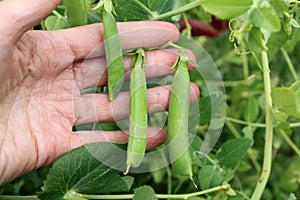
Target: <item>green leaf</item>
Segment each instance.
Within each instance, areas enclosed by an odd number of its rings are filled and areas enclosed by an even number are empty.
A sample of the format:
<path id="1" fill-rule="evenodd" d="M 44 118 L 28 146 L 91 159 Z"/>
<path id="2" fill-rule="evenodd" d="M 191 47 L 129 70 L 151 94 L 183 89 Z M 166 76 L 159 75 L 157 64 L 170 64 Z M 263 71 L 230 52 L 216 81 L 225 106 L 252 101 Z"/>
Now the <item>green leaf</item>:
<path id="1" fill-rule="evenodd" d="M 270 1 L 270 2 L 278 16 L 282 17 L 284 12 L 287 12 L 288 10 L 288 8 L 287 1 L 277 0 L 274 0 Z"/>
<path id="2" fill-rule="evenodd" d="M 258 102 L 254 97 L 250 97 L 248 100 L 247 104 L 244 111 L 244 119 L 249 122 L 254 122 L 257 118 L 259 114 L 259 106 Z"/>
<path id="3" fill-rule="evenodd" d="M 199 170 L 198 174 L 198 178 L 200 185 L 201 189 L 204 190 L 220 185 L 221 185 L 224 179 L 224 175 L 222 171 L 219 166 L 215 165 L 216 166 L 210 165 L 206 165 Z"/>
<path id="4" fill-rule="evenodd" d="M 253 139 L 254 131 L 256 129 L 250 126 L 245 126 L 242 130 L 243 133 L 245 138 L 248 138 Z"/>
<path id="5" fill-rule="evenodd" d="M 260 67 L 262 66 L 262 63 L 261 52 L 266 49 L 265 45 L 263 43 L 263 36 L 259 28 L 255 27 L 252 27 L 248 34 L 246 38 L 246 42 L 247 46 L 253 55 L 257 62 Z"/>
<path id="6" fill-rule="evenodd" d="M 133 182 L 133 178 L 128 176 L 124 177 L 119 176 L 118 171 L 107 166 L 100 162 L 97 155 L 104 154 L 106 156 L 101 158 L 102 162 L 104 158 L 108 159 L 117 159 L 113 157 L 115 153 L 112 143 L 92 143 L 79 148 L 75 149 L 58 159 L 53 165 L 42 188 L 43 193 L 39 195 L 39 199 L 63 199 L 63 197 L 73 191 L 78 193 L 93 194 L 102 193 L 125 192 L 129 190 Z M 118 159 L 119 162 L 125 165 L 125 159 Z"/>
<path id="7" fill-rule="evenodd" d="M 272 33 L 271 36 L 267 42 L 268 52 L 269 61 L 271 61 L 280 50 L 281 47 L 287 43 L 289 38 L 286 33 L 282 30 L 283 31 Z"/>
<path id="8" fill-rule="evenodd" d="M 251 146 L 252 144 L 252 140 L 248 138 L 241 138 L 237 139 L 234 139 L 226 141 L 221 147 L 216 156 L 216 158 L 219 162 L 220 165 L 228 167 L 234 167 L 237 163 L 237 162 L 243 158 L 247 151 Z"/>
<path id="9" fill-rule="evenodd" d="M 47 30 L 57 30 L 66 28 L 67 24 L 64 18 L 52 15 L 48 17 L 45 20 L 45 25 Z"/>
<path id="10" fill-rule="evenodd" d="M 64 1 L 66 9 L 66 11 L 67 19 L 69 27 L 72 27 L 84 25 L 88 24 L 87 11 L 88 13 L 89 7 L 88 9 L 89 5 L 88 0 L 67 0 L 65 1 Z"/>
<path id="11" fill-rule="evenodd" d="M 174 2 L 173 4 L 173 8 L 171 9 L 175 10 L 181 7 L 185 4 L 185 0 L 177 0 L 172 2 Z M 175 21 L 179 21 L 181 19 L 182 15 L 183 14 L 179 14 L 177 15 L 172 17 L 172 20 Z"/>
<path id="12" fill-rule="evenodd" d="M 298 159 L 297 159 L 288 166 L 281 175 L 280 178 L 280 182 L 279 182 L 281 189 L 282 189 L 286 192 L 295 192 L 299 189 L 300 181 L 300 160 Z"/>
<path id="13" fill-rule="evenodd" d="M 220 0 L 203 0 L 201 5 L 206 11 L 211 13 L 222 19 L 230 19 L 238 16 L 248 11 L 251 7 L 253 3 L 253 1 L 251 0 L 242 0 L 244 1 L 238 0 L 226 0 L 228 1 Z"/>
<path id="14" fill-rule="evenodd" d="M 249 50 L 258 54 L 258 53 L 260 54 L 262 50 L 266 50 L 266 48 L 263 43 L 263 36 L 259 28 L 253 26 L 248 34 L 247 41 L 247 46 L 249 49 Z"/>
<path id="15" fill-rule="evenodd" d="M 201 138 L 200 138 L 197 134 L 194 138 L 190 147 L 190 149 L 192 161 L 193 164 L 201 167 L 205 164 L 202 163 L 204 163 L 204 159 L 201 157 L 204 155 L 199 155 L 199 153 L 201 150 L 202 145 L 203 143 Z"/>
<path id="16" fill-rule="evenodd" d="M 211 98 L 210 96 L 206 96 L 201 98 L 200 98 L 198 102 L 199 109 L 200 115 L 199 125 L 201 126 L 209 123 L 211 119 Z"/>
<path id="17" fill-rule="evenodd" d="M 143 186 L 142 186 L 134 190 L 134 195 L 133 200 L 157 200 L 155 193 L 152 187 L 145 185 Z"/>
<path id="18" fill-rule="evenodd" d="M 134 178 L 130 176 L 125 176 L 123 177 L 122 178 L 125 183 L 126 183 L 127 187 L 127 191 L 130 189 L 133 184 L 134 180 Z"/>
<path id="19" fill-rule="evenodd" d="M 135 0 L 114 0 L 115 10 L 117 14 L 117 20 L 120 21 L 135 21 L 150 20 L 152 16 L 143 8 L 137 4 Z M 152 15 L 157 15 L 165 13 L 172 10 L 173 6 L 173 0 L 150 0 L 152 1 L 144 0 L 139 0 L 139 1 L 146 9 L 152 13 Z M 171 19 L 167 19 L 165 20 L 169 20 Z"/>
<path id="20" fill-rule="evenodd" d="M 292 87 L 290 87 L 293 92 L 295 93 L 297 98 L 300 98 L 300 80 L 295 82 L 290 86 Z"/>
<path id="21" fill-rule="evenodd" d="M 278 122 L 285 121 L 288 119 L 289 115 L 277 109 L 273 109 L 273 115 L 274 119 Z"/>
<path id="22" fill-rule="evenodd" d="M 300 118 L 300 81 L 296 81 L 291 87 L 287 88 L 282 87 L 273 89 L 272 92 L 272 97 L 274 105 L 274 108 L 291 116 L 298 118 Z"/>
<path id="23" fill-rule="evenodd" d="M 224 96 L 221 94 L 217 92 L 215 92 L 208 96 L 203 97 L 198 100 L 198 106 L 200 115 L 199 124 L 201 126 L 205 125 L 211 122 L 210 126 L 216 128 L 216 129 L 223 125 L 223 123 L 222 119 L 220 119 L 219 122 L 215 116 L 213 120 L 211 115 L 212 113 L 213 112 L 224 113 L 226 112 L 221 109 L 226 109 L 226 107 L 224 104 Z M 213 105 L 216 107 L 212 108 L 212 106 Z"/>
<path id="24" fill-rule="evenodd" d="M 174 1 L 172 0 L 148 0 L 148 6 L 152 12 L 156 13 L 157 14 L 162 14 L 168 12 L 172 10 L 174 5 Z"/>
<path id="25" fill-rule="evenodd" d="M 292 115 L 300 117 L 300 113 L 298 103 L 295 93 L 289 88 L 276 88 L 272 90 L 272 97 L 275 108 L 279 109 L 281 111 L 290 115 Z"/>
<path id="26" fill-rule="evenodd" d="M 278 129 L 283 131 L 287 134 L 290 135 L 292 132 L 292 130 L 288 122 L 284 121 L 280 122 L 279 122 L 276 127 Z"/>
<path id="27" fill-rule="evenodd" d="M 102 22 L 102 14 L 98 12 L 94 11 L 90 11 L 87 13 L 88 17 L 88 22 L 89 24 Z"/>
<path id="28" fill-rule="evenodd" d="M 259 4 L 257 8 L 254 9 L 250 16 L 250 20 L 251 19 L 253 24 L 258 27 L 266 30 L 270 32 L 275 32 L 280 31 L 281 27 L 280 21 L 275 10 L 271 4 L 268 1 L 264 0 Z"/>
<path id="29" fill-rule="evenodd" d="M 293 18 L 291 20 L 291 25 L 295 28 L 300 28 L 300 26 L 298 22 Z"/>
<path id="30" fill-rule="evenodd" d="M 288 199 L 286 200 L 297 200 L 297 198 L 294 193 L 290 193 Z"/>
<path id="31" fill-rule="evenodd" d="M 295 35 L 294 33 L 292 39 L 291 39 L 286 43 L 284 47 L 287 51 L 292 52 L 293 52 L 295 48 L 297 48 L 298 43 L 299 45 L 300 39 L 300 33 L 299 29 L 294 29 L 295 33 Z"/>
<path id="32" fill-rule="evenodd" d="M 149 17 L 145 11 L 134 2 L 134 0 L 114 0 L 114 7 L 117 15 L 116 18 L 117 21 L 131 21 L 148 20 L 149 18 Z M 147 3 L 147 1 L 145 0 L 141 0 L 142 4 Z"/>

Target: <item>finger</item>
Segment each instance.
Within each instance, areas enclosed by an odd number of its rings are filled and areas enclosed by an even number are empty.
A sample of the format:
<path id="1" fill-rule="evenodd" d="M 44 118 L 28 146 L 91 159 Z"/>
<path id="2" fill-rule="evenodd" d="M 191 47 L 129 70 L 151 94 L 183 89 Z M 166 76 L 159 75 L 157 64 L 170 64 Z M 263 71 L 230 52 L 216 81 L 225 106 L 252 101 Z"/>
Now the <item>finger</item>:
<path id="1" fill-rule="evenodd" d="M 172 41 L 174 42 L 178 40 L 179 36 L 178 30 L 172 23 L 153 21 L 154 22 L 146 21 L 141 21 L 139 22 L 128 22 L 118 23 L 119 35 L 121 42 L 122 49 L 125 50 L 132 49 L 140 47 L 149 48 L 161 46 L 167 42 Z M 52 42 L 54 46 L 56 45 L 60 48 L 65 45 L 74 55 L 74 60 L 78 60 L 100 56 L 104 56 L 105 52 L 103 38 L 103 28 L 102 24 L 92 24 L 92 25 L 77 27 L 69 29 L 50 32 L 52 37 L 56 40 Z"/>
<path id="2" fill-rule="evenodd" d="M 51 0 L 47 1 L 43 0 L 21 0 L 23 1 L 15 0 L 6 0 L 1 2 L 0 3 L 0 14 L 1 12 L 0 25 L 1 23 L 0 30 L 1 35 L 0 41 L 6 41 L 1 39 L 5 39 L 13 44 L 20 38 L 23 33 L 40 22 L 54 10 L 60 2 L 62 0 Z"/>
<path id="3" fill-rule="evenodd" d="M 73 149 L 82 145 L 95 142 L 106 142 L 123 143 L 127 143 L 128 141 L 128 131 L 121 130 L 117 130 L 115 131 L 82 131 L 76 132 L 72 135 L 71 140 L 71 148 Z M 166 141 L 167 135 L 165 130 L 159 127 L 149 127 L 148 130 L 147 142 L 146 149 L 148 150 L 156 147 L 160 145 Z"/>
<path id="4" fill-rule="evenodd" d="M 74 124 L 82 124 L 94 122 L 106 122 L 117 121 L 123 119 L 128 118 L 129 114 L 129 102 L 130 96 L 129 92 L 122 92 L 111 102 L 106 93 L 95 94 L 91 94 L 83 95 L 79 97 L 74 99 Z M 171 86 L 158 86 L 147 90 L 147 97 L 148 111 L 149 113 L 162 112 L 167 110 L 168 108 Z M 199 97 L 200 92 L 197 86 L 193 83 L 191 83 L 190 102 L 192 104 L 196 102 Z"/>
<path id="5" fill-rule="evenodd" d="M 76 83 L 81 89 L 99 86 L 107 85 L 107 68 L 105 58 L 101 57 L 102 58 L 91 59 L 75 64 L 74 67 L 77 71 L 76 78 Z M 167 75 L 173 73 L 174 70 L 171 69 L 171 67 L 177 59 L 177 54 L 171 51 L 165 50 L 158 50 L 154 51 L 146 51 L 146 64 L 147 62 L 146 70 L 146 74 L 147 78 L 158 77 Z M 129 79 L 131 68 L 131 57 L 124 57 L 125 80 Z"/>
<path id="6" fill-rule="evenodd" d="M 80 90 L 87 88 L 91 88 L 99 86 L 103 86 L 107 85 L 107 70 L 105 58 L 100 57 L 93 59 L 88 59 L 74 64 L 74 71 L 76 71 L 76 83 Z M 175 69 L 171 69 L 178 57 L 178 50 L 174 49 L 163 49 L 165 50 L 160 50 L 146 51 L 146 70 L 145 70 L 147 78 L 160 77 L 168 75 L 175 73 Z M 125 80 L 129 80 L 130 73 L 131 69 L 131 57 L 124 57 L 124 62 Z M 195 61 L 195 55 L 191 52 L 189 52 L 191 58 Z M 189 70 L 193 70 L 193 67 L 190 63 Z"/>

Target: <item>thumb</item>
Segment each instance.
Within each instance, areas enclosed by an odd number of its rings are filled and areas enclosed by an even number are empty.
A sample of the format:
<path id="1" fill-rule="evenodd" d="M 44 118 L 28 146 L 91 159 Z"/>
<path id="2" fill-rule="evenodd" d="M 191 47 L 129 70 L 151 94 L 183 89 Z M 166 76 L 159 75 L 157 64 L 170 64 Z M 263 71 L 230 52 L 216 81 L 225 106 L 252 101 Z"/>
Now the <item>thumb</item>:
<path id="1" fill-rule="evenodd" d="M 15 44 L 18 40 L 24 33 L 26 31 L 32 27 L 36 25 L 52 12 L 62 0 L 21 0 L 23 1 L 17 0 L 3 0 L 0 4 L 0 12 L 1 16 L 0 21 L 1 26 L 0 27 L 0 41 L 8 41 L 13 43 L 11 44 Z"/>

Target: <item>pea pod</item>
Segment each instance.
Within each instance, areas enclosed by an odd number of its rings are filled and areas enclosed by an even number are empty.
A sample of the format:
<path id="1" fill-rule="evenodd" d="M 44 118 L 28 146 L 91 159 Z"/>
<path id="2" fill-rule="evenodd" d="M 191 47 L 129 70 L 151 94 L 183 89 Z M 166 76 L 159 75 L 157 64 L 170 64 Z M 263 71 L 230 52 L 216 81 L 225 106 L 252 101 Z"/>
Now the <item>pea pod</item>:
<path id="1" fill-rule="evenodd" d="M 129 137 L 127 151 L 127 169 L 125 174 L 128 172 L 130 167 L 137 167 L 143 162 L 144 154 L 146 149 L 147 127 L 147 111 L 146 88 L 146 81 L 144 69 L 144 49 L 137 49 L 137 56 L 134 60 L 135 62 L 133 70 L 131 73 L 130 82 L 130 116 L 129 133 Z"/>
<path id="2" fill-rule="evenodd" d="M 172 89 L 170 97 L 169 109 L 168 120 L 168 141 L 169 153 L 172 164 L 172 169 L 174 174 L 182 176 L 189 176 L 192 180 L 192 165 L 190 153 L 189 149 L 188 126 L 189 101 L 190 95 L 190 79 L 188 69 L 188 58 L 186 50 L 180 49 L 179 58 L 177 62 L 177 68 L 174 79 L 172 85 Z"/>
<path id="3" fill-rule="evenodd" d="M 65 3 L 68 26 L 70 27 L 74 27 L 77 26 L 84 25 L 88 24 L 87 11 L 88 13 L 89 1 L 87 0 L 66 0 Z"/>
<path id="4" fill-rule="evenodd" d="M 106 58 L 108 70 L 108 85 L 109 99 L 112 100 L 115 98 L 121 89 L 124 81 L 124 66 L 122 54 L 121 43 L 119 38 L 119 34 L 115 19 L 111 12 L 112 12 L 112 4 L 111 0 L 107 0 L 104 2 L 103 15 L 104 40 L 105 46 Z"/>

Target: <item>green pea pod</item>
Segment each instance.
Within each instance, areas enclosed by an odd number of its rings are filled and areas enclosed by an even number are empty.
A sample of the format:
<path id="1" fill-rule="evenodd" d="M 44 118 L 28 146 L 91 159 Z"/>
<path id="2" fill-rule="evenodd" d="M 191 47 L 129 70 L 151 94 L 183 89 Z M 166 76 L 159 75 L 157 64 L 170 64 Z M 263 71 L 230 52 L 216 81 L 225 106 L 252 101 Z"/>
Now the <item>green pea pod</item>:
<path id="1" fill-rule="evenodd" d="M 87 0 L 66 0 L 65 2 L 66 12 L 68 24 L 69 27 L 74 27 L 88 24 L 88 19 L 87 14 L 89 5 L 89 1 Z"/>
<path id="2" fill-rule="evenodd" d="M 108 88 L 109 96 L 110 100 L 113 100 L 117 95 L 121 89 L 124 81 L 124 66 L 122 54 L 121 43 L 119 37 L 118 29 L 114 17 L 111 13 L 111 12 L 104 8 L 103 11 L 103 18 L 104 36 L 105 50 L 106 54 L 106 58 L 108 69 Z"/>
<path id="3" fill-rule="evenodd" d="M 173 81 L 171 94 L 170 98 L 168 120 L 168 141 L 169 153 L 172 164 L 172 169 L 174 174 L 182 176 L 189 176 L 192 180 L 192 165 L 189 147 L 188 128 L 189 98 L 190 100 L 190 79 L 188 69 L 188 59 L 180 56 L 177 62 L 177 70 Z M 187 55 L 185 51 L 181 50 L 180 55 Z"/>
<path id="4" fill-rule="evenodd" d="M 138 167 L 142 163 L 144 156 L 146 148 L 147 128 L 147 114 L 146 85 L 146 81 L 144 69 L 143 70 L 144 64 L 144 51 L 141 49 L 139 49 L 135 62 L 133 70 L 131 73 L 130 82 L 130 117 L 129 132 L 129 136 L 127 152 L 127 169 L 125 173 L 126 174 L 130 167 Z"/>

